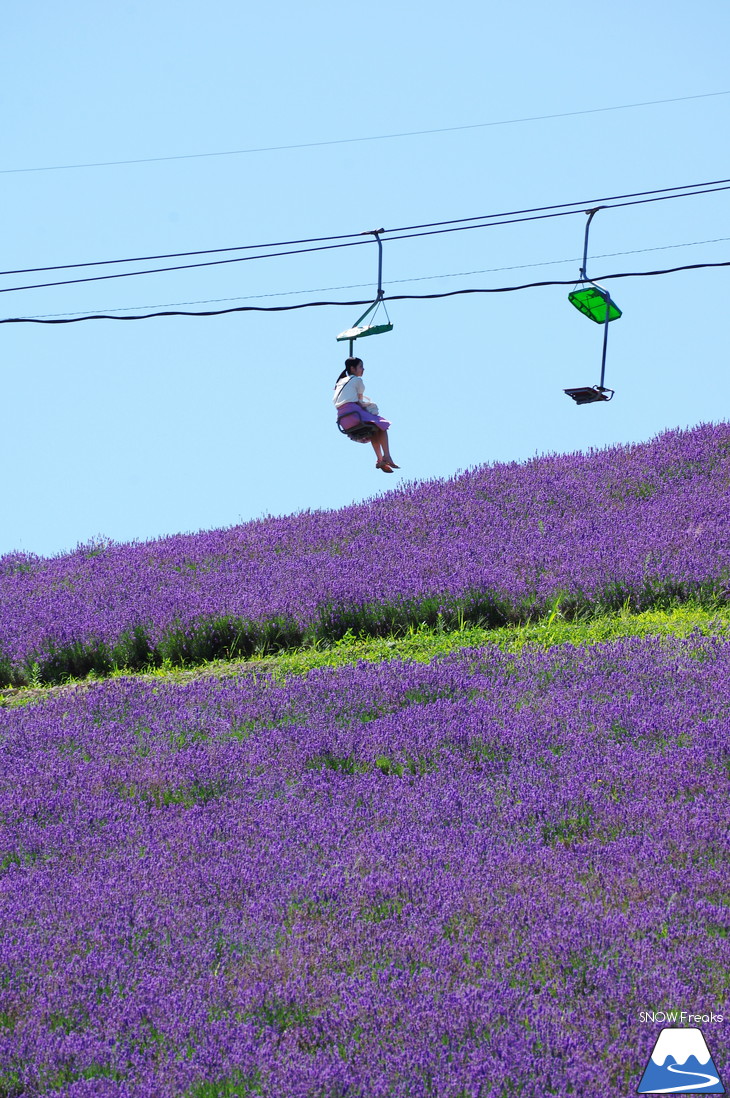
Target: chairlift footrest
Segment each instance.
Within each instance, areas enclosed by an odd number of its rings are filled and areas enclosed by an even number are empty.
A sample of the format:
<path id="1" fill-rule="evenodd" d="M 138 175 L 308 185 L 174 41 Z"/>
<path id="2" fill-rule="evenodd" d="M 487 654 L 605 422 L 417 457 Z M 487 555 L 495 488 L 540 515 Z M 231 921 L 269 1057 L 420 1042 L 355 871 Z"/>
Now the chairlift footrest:
<path id="1" fill-rule="evenodd" d="M 581 405 L 594 402 L 606 402 L 611 400 L 614 394 L 614 390 L 603 388 L 598 386 L 588 387 L 567 388 L 563 391 L 574 400 L 577 405 Z"/>

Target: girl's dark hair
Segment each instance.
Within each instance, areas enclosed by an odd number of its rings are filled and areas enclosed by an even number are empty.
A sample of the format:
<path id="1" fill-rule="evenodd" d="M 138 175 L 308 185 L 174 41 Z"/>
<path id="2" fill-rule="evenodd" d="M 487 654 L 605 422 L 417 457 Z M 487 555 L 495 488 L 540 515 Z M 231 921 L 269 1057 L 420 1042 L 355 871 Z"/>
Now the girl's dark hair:
<path id="1" fill-rule="evenodd" d="M 349 375 L 352 375 L 352 371 L 358 364 L 362 364 L 362 360 L 360 358 L 350 357 L 345 360 L 345 368 L 338 377 L 337 380 L 338 381 Z"/>

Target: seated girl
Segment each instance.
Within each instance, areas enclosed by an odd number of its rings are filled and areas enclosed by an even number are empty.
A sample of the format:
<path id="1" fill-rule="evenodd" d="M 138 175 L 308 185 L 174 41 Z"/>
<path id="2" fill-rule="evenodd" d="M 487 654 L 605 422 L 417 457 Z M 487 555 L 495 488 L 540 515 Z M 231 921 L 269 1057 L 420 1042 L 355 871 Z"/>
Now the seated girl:
<path id="1" fill-rule="evenodd" d="M 392 459 L 389 449 L 388 430 L 392 424 L 378 414 L 378 406 L 366 397 L 362 378 L 364 367 L 362 360 L 358 358 L 348 358 L 345 363 L 345 368 L 339 376 L 336 382 L 333 399 L 339 420 L 348 413 L 356 412 L 362 422 L 372 424 L 375 430 L 370 439 L 376 455 L 376 467 L 387 473 L 392 473 L 394 469 L 399 468 Z"/>

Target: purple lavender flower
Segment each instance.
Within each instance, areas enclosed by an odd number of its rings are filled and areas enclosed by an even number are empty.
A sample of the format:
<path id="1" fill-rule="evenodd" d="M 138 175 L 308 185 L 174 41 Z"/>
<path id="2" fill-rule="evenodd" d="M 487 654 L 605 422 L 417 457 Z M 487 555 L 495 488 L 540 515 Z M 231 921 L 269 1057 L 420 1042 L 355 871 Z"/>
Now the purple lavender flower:
<path id="1" fill-rule="evenodd" d="M 7 1096 L 42 1093 L 60 1098 L 201 1098 L 213 1095 L 328 1096 L 598 1095 L 620 1098 L 635 1090 L 657 1034 L 638 1012 L 668 1008 L 723 1012 L 729 958 L 723 906 L 727 896 L 727 743 L 730 726 L 730 643 L 695 636 L 689 640 L 631 639 L 588 648 L 506 655 L 490 649 L 462 651 L 428 665 L 397 662 L 321 670 L 282 683 L 268 677 L 199 678 L 183 686 L 117 679 L 0 714 L 3 764 L 0 793 L 0 1086 Z M 727 1061 L 727 1035 L 721 1025 L 704 1031 L 720 1070 Z"/>

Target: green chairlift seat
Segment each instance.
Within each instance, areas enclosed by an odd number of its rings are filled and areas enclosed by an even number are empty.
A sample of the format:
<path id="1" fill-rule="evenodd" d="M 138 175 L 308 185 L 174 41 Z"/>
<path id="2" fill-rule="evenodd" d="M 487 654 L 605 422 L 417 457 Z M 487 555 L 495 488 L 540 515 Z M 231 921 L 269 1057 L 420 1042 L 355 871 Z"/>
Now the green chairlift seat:
<path id="1" fill-rule="evenodd" d="M 592 284 L 583 288 L 572 291 L 568 296 L 569 301 L 584 315 L 595 322 L 601 324 L 606 323 L 606 308 L 609 308 L 608 323 L 622 316 L 622 311 L 610 297 L 609 293 Z"/>

